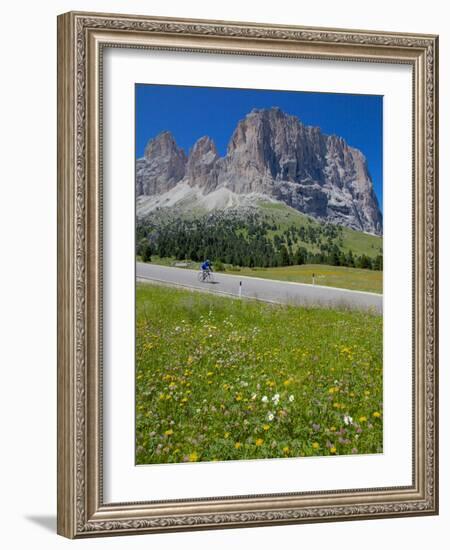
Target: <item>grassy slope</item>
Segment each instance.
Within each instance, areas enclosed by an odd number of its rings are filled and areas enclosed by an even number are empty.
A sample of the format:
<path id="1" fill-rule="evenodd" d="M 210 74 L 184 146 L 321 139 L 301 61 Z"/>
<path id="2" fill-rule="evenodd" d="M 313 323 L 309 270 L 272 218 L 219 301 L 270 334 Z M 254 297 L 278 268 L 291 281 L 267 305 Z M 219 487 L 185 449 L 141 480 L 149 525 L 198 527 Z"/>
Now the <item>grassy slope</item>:
<path id="1" fill-rule="evenodd" d="M 333 266 L 312 264 L 308 265 L 292 266 L 272 268 L 242 268 L 238 273 L 234 272 L 232 273 L 277 280 L 312 284 L 312 274 L 315 274 L 315 284 L 340 288 L 378 293 L 382 293 L 383 273 L 379 271 L 375 271 L 337 266 Z"/>
<path id="2" fill-rule="evenodd" d="M 275 306 L 150 285 L 137 285 L 136 358 L 137 362 L 136 431 L 137 463 L 144 463 L 279 457 L 382 452 L 382 317 L 355 312 Z M 343 418 L 349 414 L 354 422 L 348 426 Z"/>
<path id="3" fill-rule="evenodd" d="M 280 226 L 282 231 L 292 224 L 298 227 L 310 225 L 322 225 L 318 221 L 284 204 L 280 203 L 260 202 L 259 206 L 263 214 Z M 346 253 L 351 249 L 355 255 L 360 255 L 365 254 L 370 257 L 376 257 L 380 252 L 382 248 L 382 237 L 368 234 L 343 227 L 343 248 Z M 310 251 L 316 251 L 316 249 L 309 243 L 301 244 Z"/>

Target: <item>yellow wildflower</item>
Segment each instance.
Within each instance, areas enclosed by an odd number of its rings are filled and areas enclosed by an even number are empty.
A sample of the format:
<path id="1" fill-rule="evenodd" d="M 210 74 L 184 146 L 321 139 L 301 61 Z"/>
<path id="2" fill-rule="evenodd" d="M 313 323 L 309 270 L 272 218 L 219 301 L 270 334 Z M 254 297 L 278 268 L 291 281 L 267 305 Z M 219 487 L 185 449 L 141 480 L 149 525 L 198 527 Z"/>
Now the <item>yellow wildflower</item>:
<path id="1" fill-rule="evenodd" d="M 173 434 L 173 430 L 171 429 L 166 430 L 164 433 L 166 436 L 169 436 Z"/>
<path id="2" fill-rule="evenodd" d="M 257 438 L 259 439 L 256 439 L 255 444 L 257 446 L 262 446 L 264 442 L 265 441 L 261 438 Z"/>
<path id="3" fill-rule="evenodd" d="M 332 446 L 330 449 L 330 453 L 333 454 L 337 453 L 336 452 L 336 447 Z"/>
<path id="4" fill-rule="evenodd" d="M 263 430 L 266 431 L 268 431 L 270 429 L 270 425 L 266 424 L 263 425 Z"/>
<path id="5" fill-rule="evenodd" d="M 192 452 L 189 456 L 189 461 L 192 462 L 196 462 L 198 459 L 198 454 L 196 452 Z"/>
<path id="6" fill-rule="evenodd" d="M 236 442 L 234 445 L 235 448 L 238 449 L 242 447 L 242 444 L 240 442 Z"/>
<path id="7" fill-rule="evenodd" d="M 318 449 L 320 445 L 319 444 L 318 442 L 314 442 L 313 441 L 312 446 L 314 449 Z"/>
<path id="8" fill-rule="evenodd" d="M 360 416 L 359 418 L 359 422 L 362 423 L 367 421 L 367 417 L 365 416 Z"/>
<path id="9" fill-rule="evenodd" d="M 373 417 L 378 418 L 382 417 L 381 416 L 381 413 L 377 411 L 376 410 L 373 414 Z"/>

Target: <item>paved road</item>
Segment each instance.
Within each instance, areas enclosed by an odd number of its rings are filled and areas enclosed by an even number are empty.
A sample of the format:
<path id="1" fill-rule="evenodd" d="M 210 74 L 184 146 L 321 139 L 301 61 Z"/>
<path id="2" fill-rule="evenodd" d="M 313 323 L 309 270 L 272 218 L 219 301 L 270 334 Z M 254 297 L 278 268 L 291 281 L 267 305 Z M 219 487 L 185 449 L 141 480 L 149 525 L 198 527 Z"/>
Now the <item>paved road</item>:
<path id="1" fill-rule="evenodd" d="M 152 264 L 136 263 L 136 275 L 138 279 L 146 279 L 174 284 L 220 294 L 239 295 L 239 283 L 242 282 L 241 292 L 244 297 L 279 303 L 289 303 L 299 305 L 318 305 L 328 307 L 349 307 L 359 309 L 372 309 L 380 313 L 382 312 L 382 295 L 367 292 L 355 291 L 316 285 L 278 281 L 273 280 L 218 273 L 214 273 L 214 283 L 203 283 L 198 281 L 197 276 L 198 272 L 193 270 L 180 268 L 161 266 Z"/>

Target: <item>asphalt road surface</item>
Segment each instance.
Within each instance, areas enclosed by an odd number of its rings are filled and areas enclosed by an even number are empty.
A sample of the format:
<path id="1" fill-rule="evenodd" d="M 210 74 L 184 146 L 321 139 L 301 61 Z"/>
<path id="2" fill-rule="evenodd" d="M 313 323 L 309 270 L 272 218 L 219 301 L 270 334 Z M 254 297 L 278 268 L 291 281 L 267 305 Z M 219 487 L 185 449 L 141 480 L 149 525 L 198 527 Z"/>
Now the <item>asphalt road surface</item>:
<path id="1" fill-rule="evenodd" d="M 217 273 L 213 274 L 214 282 L 200 282 L 197 277 L 199 272 L 189 269 L 163 266 L 145 263 L 136 263 L 136 278 L 144 280 L 150 280 L 220 294 L 239 296 L 239 291 L 243 297 L 278 303 L 284 303 L 298 305 L 316 305 L 326 307 L 349 307 L 355 309 L 373 310 L 382 314 L 382 295 L 373 293 L 335 288 L 309 284 L 285 282 L 267 279 Z"/>

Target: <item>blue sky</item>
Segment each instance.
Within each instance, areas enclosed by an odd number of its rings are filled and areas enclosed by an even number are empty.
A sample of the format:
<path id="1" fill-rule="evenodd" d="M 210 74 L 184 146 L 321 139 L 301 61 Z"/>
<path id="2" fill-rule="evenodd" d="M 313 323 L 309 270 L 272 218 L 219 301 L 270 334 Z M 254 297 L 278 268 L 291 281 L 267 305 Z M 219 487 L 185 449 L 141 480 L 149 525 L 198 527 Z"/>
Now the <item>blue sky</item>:
<path id="1" fill-rule="evenodd" d="M 319 126 L 325 134 L 335 134 L 341 136 L 352 146 L 361 150 L 366 157 L 377 197 L 382 211 L 382 96 L 288 91 L 278 91 L 228 88 L 214 88 L 164 85 L 136 84 L 136 158 L 142 157 L 147 142 L 161 132 L 168 130 L 173 134 L 178 145 L 184 149 L 187 154 L 198 138 L 208 134 L 215 142 L 220 155 L 224 155 L 230 138 L 239 120 L 243 119 L 253 108 L 268 108 L 277 106 L 287 113 L 297 116 L 304 124 Z"/>

